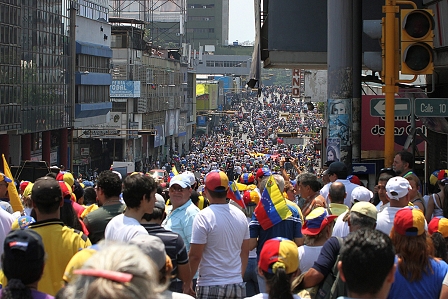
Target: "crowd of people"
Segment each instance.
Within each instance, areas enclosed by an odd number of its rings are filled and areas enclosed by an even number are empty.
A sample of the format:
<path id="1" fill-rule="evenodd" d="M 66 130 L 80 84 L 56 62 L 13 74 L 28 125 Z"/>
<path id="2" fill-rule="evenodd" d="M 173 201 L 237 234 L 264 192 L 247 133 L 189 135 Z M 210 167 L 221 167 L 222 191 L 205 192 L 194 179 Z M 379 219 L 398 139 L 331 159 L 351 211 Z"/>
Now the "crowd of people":
<path id="1" fill-rule="evenodd" d="M 235 114 L 210 135 L 193 138 L 191 151 L 178 159 L 178 164 L 164 166 L 172 173 L 165 181 L 145 173 L 135 172 L 123 177 L 120 173 L 110 170 L 101 171 L 91 185 L 67 171 L 51 172 L 33 182 L 21 182 L 18 187 L 19 202 L 15 201 L 10 191 L 14 181 L 0 172 L 0 208 L 1 298 L 193 298 L 352 298 L 448 298 L 448 171 L 438 170 L 431 175 L 431 182 L 437 190 L 429 196 L 422 196 L 420 179 L 413 171 L 414 157 L 405 150 L 396 154 L 392 168 L 380 170 L 374 189 L 370 190 L 339 161 L 328 161 L 322 170 L 318 169 L 319 152 L 313 148 L 319 137 L 312 137 L 303 146 L 286 144 L 275 134 L 295 130 L 305 137 L 323 125 L 316 112 L 309 110 L 280 87 L 263 88 L 261 99 L 234 103 Z M 292 117 L 285 118 L 279 114 L 286 111 L 294 113 Z"/>

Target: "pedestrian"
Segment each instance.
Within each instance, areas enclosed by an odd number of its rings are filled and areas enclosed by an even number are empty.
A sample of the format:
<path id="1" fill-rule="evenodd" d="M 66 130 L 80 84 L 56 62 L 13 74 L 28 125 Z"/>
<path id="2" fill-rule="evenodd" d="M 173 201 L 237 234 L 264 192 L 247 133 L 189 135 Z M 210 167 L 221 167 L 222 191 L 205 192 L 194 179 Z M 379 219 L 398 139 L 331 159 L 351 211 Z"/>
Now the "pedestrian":
<path id="1" fill-rule="evenodd" d="M 105 230 L 107 225 L 112 218 L 123 213 L 125 209 L 125 205 L 121 202 L 120 197 L 122 190 L 122 182 L 118 175 L 110 170 L 107 170 L 100 173 L 96 185 L 94 189 L 99 208 L 87 214 L 83 219 L 84 224 L 89 232 L 89 238 L 94 245 L 104 238 Z M 92 191 L 86 189 L 87 198 L 89 198 Z"/>
<path id="2" fill-rule="evenodd" d="M 226 199 L 229 186 L 229 179 L 223 171 L 210 171 L 206 176 L 204 193 L 210 202 L 210 206 L 198 213 L 193 223 L 191 242 L 191 248 L 189 252 L 192 273 L 199 269 L 196 291 L 196 298 L 242 298 L 246 297 L 245 286 L 242 278 L 247 265 L 249 252 L 249 231 L 245 215 L 236 207 L 228 203 Z"/>
<path id="3" fill-rule="evenodd" d="M 291 289 L 291 283 L 295 277 L 300 274 L 297 246 L 295 243 L 290 240 L 283 238 L 274 238 L 266 241 L 261 251 L 258 266 L 259 275 L 266 281 L 266 292 L 261 293 L 249 298 L 252 299 L 300 299 L 299 295 L 293 295 Z"/>
<path id="4" fill-rule="evenodd" d="M 390 238 L 385 234 L 377 230 L 371 229 L 360 229 L 347 237 L 340 251 L 340 260 L 338 264 L 339 274 L 341 278 L 346 284 L 348 296 L 343 298 L 349 299 L 352 298 L 365 298 L 386 299 L 394 279 L 396 268 L 394 264 L 395 256 L 395 251 Z"/>
<path id="5" fill-rule="evenodd" d="M 41 236 L 36 232 L 32 230 L 22 230 L 18 229 L 10 232 L 6 237 L 3 245 L 4 253 L 2 256 L 2 266 L 3 272 L 8 280 L 8 284 L 3 286 L 1 292 L 1 298 L 6 299 L 20 299 L 24 298 L 43 299 L 53 299 L 54 297 L 45 293 L 41 292 L 37 290 L 38 283 L 42 276 L 45 263 L 45 251 L 43 242 Z"/>
<path id="6" fill-rule="evenodd" d="M 123 199 L 126 204 L 126 209 L 124 213 L 116 216 L 110 220 L 105 229 L 105 239 L 125 242 L 129 242 L 134 237 L 139 234 L 148 234 L 145 228 L 141 227 L 140 221 L 145 213 L 152 213 L 155 202 L 155 196 L 157 184 L 151 176 L 146 176 L 138 173 L 125 177 L 123 185 Z"/>

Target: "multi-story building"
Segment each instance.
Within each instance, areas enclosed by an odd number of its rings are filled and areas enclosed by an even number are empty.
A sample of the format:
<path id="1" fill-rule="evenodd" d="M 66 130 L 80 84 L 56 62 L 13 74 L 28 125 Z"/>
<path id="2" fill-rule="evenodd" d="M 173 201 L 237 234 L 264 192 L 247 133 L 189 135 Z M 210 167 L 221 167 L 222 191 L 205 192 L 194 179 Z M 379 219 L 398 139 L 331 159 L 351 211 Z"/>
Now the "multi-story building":
<path id="1" fill-rule="evenodd" d="M 9 153 L 9 134 L 18 132 L 21 127 L 21 105 L 22 101 L 21 94 L 21 80 L 20 76 L 21 72 L 21 16 L 20 18 L 21 11 L 19 1 L 1 0 L 0 3 L 1 8 L 0 13 L 0 148 L 2 153 Z"/>
<path id="2" fill-rule="evenodd" d="M 187 11 L 186 34 L 186 42 L 192 45 L 196 50 L 201 45 L 227 46 L 229 43 L 229 0 L 187 0 Z"/>
<path id="3" fill-rule="evenodd" d="M 70 1 L 66 0 L 58 1 L 33 1 L 1 0 L 0 5 L 0 123 L 1 152 L 6 154 L 10 161 L 17 164 L 22 160 L 40 160 L 44 159 L 55 164 L 60 160 L 64 165 L 67 158 L 68 128 L 72 120 L 71 115 L 72 106 L 68 98 L 69 90 L 69 30 L 70 22 L 69 13 Z"/>

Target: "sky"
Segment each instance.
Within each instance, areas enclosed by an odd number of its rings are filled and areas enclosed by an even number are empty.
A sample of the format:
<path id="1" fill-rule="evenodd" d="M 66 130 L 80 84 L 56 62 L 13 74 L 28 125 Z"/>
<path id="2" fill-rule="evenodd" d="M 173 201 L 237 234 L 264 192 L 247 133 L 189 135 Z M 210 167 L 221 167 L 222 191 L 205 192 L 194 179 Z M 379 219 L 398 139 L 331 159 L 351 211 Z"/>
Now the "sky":
<path id="1" fill-rule="evenodd" d="M 252 42 L 255 40 L 254 5 L 254 0 L 229 0 L 229 44 L 231 44 L 237 40 L 241 43 L 241 42 L 248 41 Z"/>

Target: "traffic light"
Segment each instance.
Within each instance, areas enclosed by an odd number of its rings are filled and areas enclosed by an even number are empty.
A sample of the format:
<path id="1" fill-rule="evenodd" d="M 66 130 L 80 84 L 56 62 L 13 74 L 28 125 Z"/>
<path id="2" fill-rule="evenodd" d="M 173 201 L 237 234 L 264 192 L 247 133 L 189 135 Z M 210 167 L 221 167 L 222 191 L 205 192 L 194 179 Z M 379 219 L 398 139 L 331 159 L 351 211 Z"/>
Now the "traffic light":
<path id="1" fill-rule="evenodd" d="M 400 9 L 401 19 L 401 73 L 413 75 L 432 74 L 433 72 L 433 35 L 434 23 L 433 12 L 429 9 Z"/>

